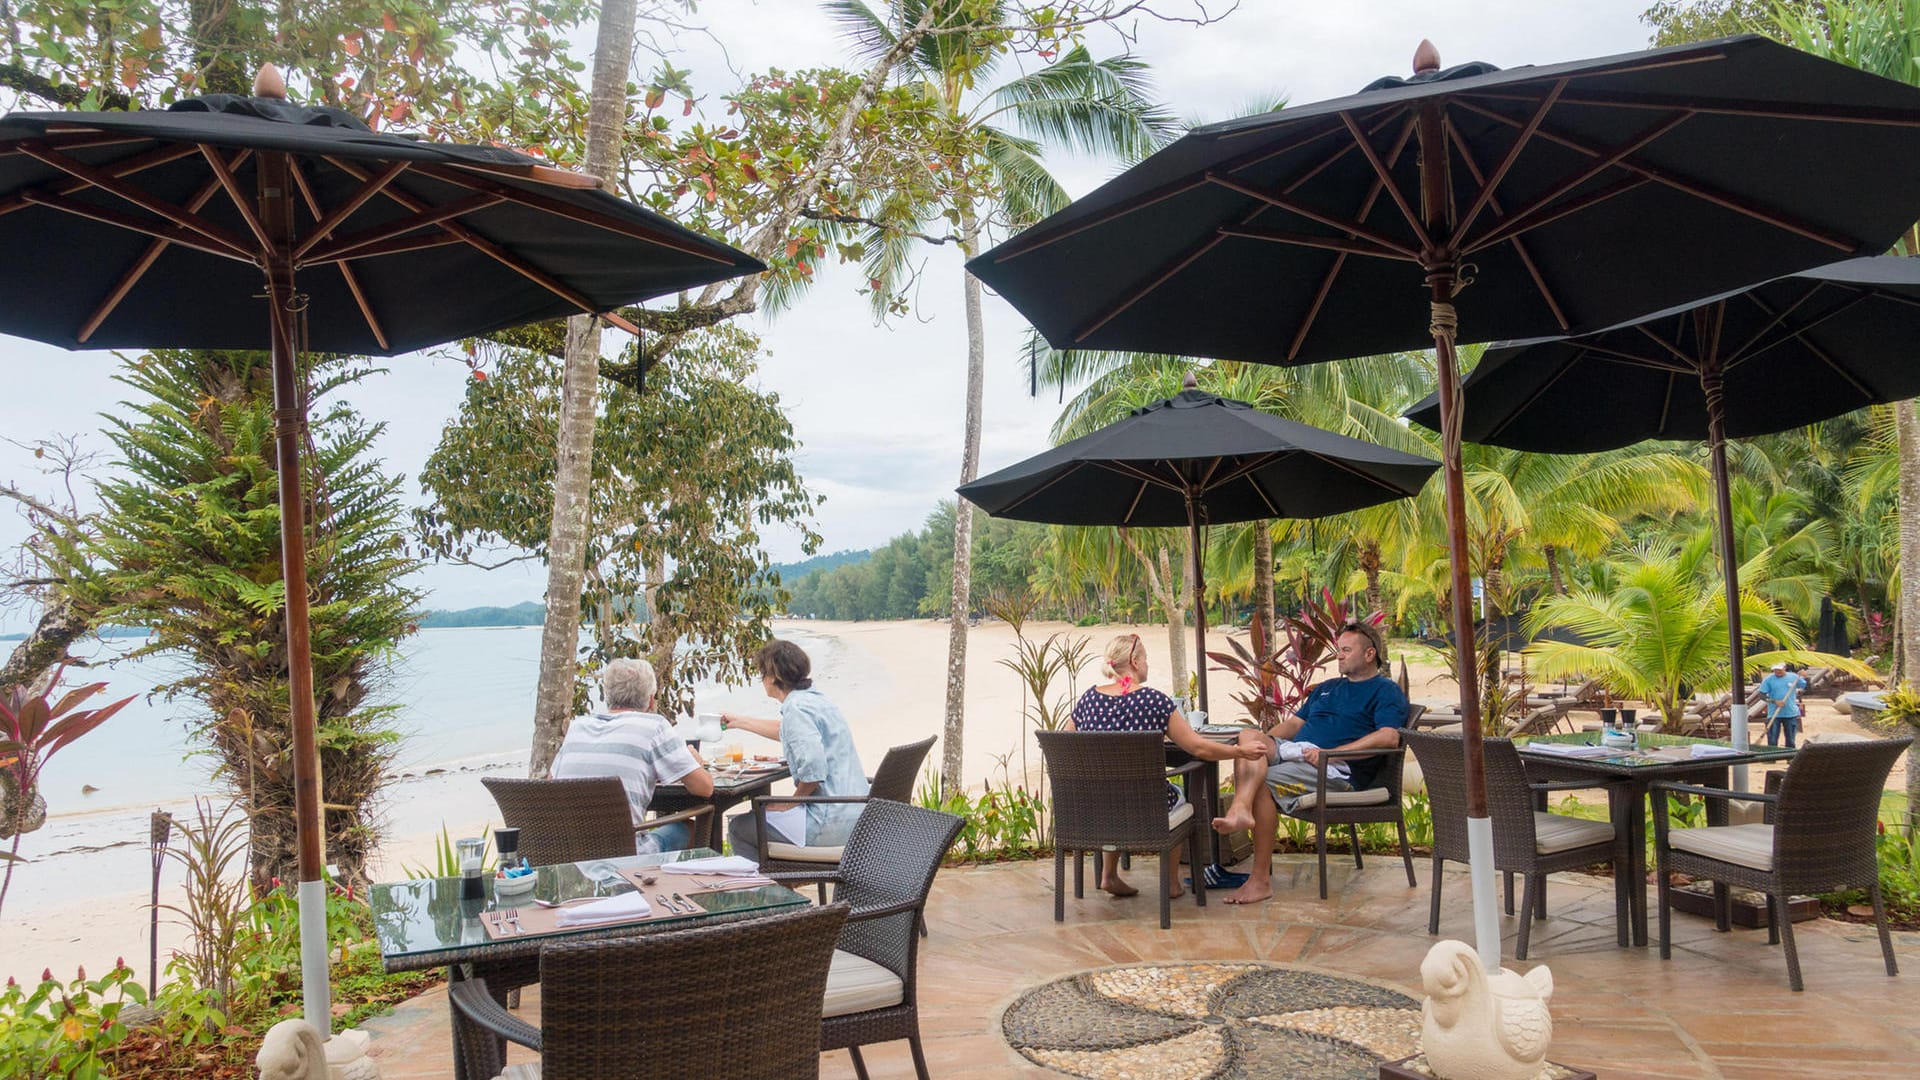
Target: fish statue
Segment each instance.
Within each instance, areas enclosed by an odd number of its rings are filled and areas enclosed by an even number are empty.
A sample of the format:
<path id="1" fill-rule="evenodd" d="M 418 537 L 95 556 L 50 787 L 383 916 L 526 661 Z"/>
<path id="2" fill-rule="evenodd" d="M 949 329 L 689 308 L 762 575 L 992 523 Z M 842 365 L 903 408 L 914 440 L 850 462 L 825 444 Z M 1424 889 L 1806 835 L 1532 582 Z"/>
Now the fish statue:
<path id="1" fill-rule="evenodd" d="M 1546 1053 L 1553 1033 L 1548 1003 L 1553 991 L 1552 977 L 1546 966 L 1537 966 L 1523 975 L 1508 969 L 1488 974 L 1474 949 L 1460 941 L 1446 940 L 1433 945 L 1420 967 L 1427 998 L 1422 1013 L 1422 1040 L 1427 1066 L 1439 1080 L 1537 1080 L 1547 1073 Z"/>
<path id="2" fill-rule="evenodd" d="M 379 1074 L 373 1060 L 366 1055 L 367 1036 L 364 1031 L 353 1030 L 337 1033 L 323 1043 L 313 1027 L 303 1019 L 293 1018 L 276 1023 L 265 1036 L 255 1060 L 260 1080 L 379 1080 Z"/>

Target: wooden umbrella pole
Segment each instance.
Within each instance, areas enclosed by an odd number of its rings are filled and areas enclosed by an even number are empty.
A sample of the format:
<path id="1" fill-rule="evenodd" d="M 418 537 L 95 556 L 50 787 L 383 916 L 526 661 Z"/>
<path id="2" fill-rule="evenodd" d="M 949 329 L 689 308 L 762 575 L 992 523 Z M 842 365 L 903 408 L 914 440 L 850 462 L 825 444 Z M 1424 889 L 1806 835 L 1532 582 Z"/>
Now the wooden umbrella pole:
<path id="1" fill-rule="evenodd" d="M 1198 514 L 1196 494 L 1190 486 L 1184 493 L 1190 533 L 1190 556 L 1194 581 L 1195 673 L 1200 712 L 1209 712 L 1205 643 L 1206 630 L 1205 593 L 1202 551 L 1202 534 Z"/>
<path id="2" fill-rule="evenodd" d="M 281 535 L 295 791 L 295 813 L 305 1020 L 325 1039 L 330 1032 L 323 873 L 323 827 L 316 716 L 310 649 L 308 587 L 305 563 L 305 517 L 300 468 L 300 450 L 306 423 L 304 394 L 297 370 L 293 329 L 297 304 L 293 255 L 293 196 L 290 161 L 285 153 L 260 153 L 257 164 L 258 214 L 266 246 L 264 250 L 274 392 L 274 424 Z"/>
<path id="3" fill-rule="evenodd" d="M 1731 673 L 1730 692 L 1730 740 L 1736 748 L 1743 748 L 1750 742 L 1744 676 L 1744 645 L 1741 618 L 1738 567 L 1730 493 L 1730 477 L 1726 454 L 1725 413 L 1723 374 L 1716 356 L 1710 356 L 1701 369 L 1701 380 L 1708 420 L 1708 438 L 1718 531 L 1718 547 L 1723 569 Z M 1734 790 L 1747 791 L 1748 777 L 1745 767 L 1735 767 L 1732 778 Z"/>

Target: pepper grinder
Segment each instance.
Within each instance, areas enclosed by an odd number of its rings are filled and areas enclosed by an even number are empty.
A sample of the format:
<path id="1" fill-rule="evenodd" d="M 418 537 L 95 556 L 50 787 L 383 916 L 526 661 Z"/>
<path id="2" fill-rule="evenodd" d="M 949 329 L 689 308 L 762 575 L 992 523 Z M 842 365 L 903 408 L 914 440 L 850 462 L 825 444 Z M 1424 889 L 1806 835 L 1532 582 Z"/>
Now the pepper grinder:
<path id="1" fill-rule="evenodd" d="M 495 847 L 498 853 L 498 864 L 502 871 L 510 870 L 519 865 L 518 844 L 520 830 L 516 827 L 501 827 L 494 830 Z"/>
<path id="2" fill-rule="evenodd" d="M 476 837 L 456 840 L 456 849 L 461 875 L 460 897 L 464 900 L 482 900 L 485 896 L 482 867 L 486 842 L 484 838 Z"/>

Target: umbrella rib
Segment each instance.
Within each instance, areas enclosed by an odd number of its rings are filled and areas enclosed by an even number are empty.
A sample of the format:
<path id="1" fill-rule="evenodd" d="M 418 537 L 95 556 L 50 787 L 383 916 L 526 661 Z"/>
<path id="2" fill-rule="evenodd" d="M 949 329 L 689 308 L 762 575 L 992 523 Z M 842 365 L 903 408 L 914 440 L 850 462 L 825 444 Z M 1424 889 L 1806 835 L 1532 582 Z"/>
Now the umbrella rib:
<path id="1" fill-rule="evenodd" d="M 297 161 L 289 160 L 288 169 L 310 213 L 316 222 L 311 240 L 328 236 L 344 215 L 339 207 L 332 214 L 323 215 L 319 199 Z M 381 323 L 373 311 L 370 300 L 349 264 L 342 261 L 335 264 L 375 340 L 383 350 L 391 349 L 391 345 Z M 361 189 L 370 195 L 385 187 L 384 182 L 376 187 Z M 358 203 L 350 199 L 350 203 L 357 207 Z"/>
<path id="2" fill-rule="evenodd" d="M 1661 414 L 1656 429 L 1656 434 L 1665 437 L 1672 410 L 1673 400 L 1673 394 L 1677 384 L 1678 373 L 1670 372 L 1667 376 L 1666 390 L 1663 398 Z"/>
<path id="3" fill-rule="evenodd" d="M 1131 522 L 1140 502 L 1144 497 L 1149 487 L 1149 482 L 1143 480 L 1140 484 L 1122 517 L 1122 527 Z"/>
<path id="4" fill-rule="evenodd" d="M 1344 254 L 1352 254 L 1398 261 L 1415 261 L 1412 256 L 1399 253 L 1357 240 L 1326 237 L 1255 226 L 1228 226 L 1219 226 L 1217 231 L 1224 236 L 1328 250 Z"/>
<path id="5" fill-rule="evenodd" d="M 1487 178 L 1480 178 L 1478 167 L 1469 165 L 1482 188 L 1454 229 L 1454 235 L 1463 236 L 1468 233 L 1481 212 L 1493 198 L 1495 190 L 1504 179 L 1567 87 L 1569 79 L 1561 78 L 1555 82 L 1551 90 L 1539 103 L 1532 116 L 1518 134 L 1502 159 Z M 1465 157 L 1465 147 L 1463 142 L 1460 148 Z M 1563 329 L 1566 325 L 1563 318 L 1561 322 Z"/>
<path id="6" fill-rule="evenodd" d="M 1504 218 L 1505 214 L 1498 200 L 1491 194 L 1499 178 L 1490 181 L 1483 176 L 1466 142 L 1451 117 L 1445 117 L 1443 121 L 1448 137 L 1454 141 L 1459 156 L 1477 183 L 1482 185 L 1481 195 L 1485 204 L 1490 206 L 1497 216 Z M 1557 298 L 1544 280 L 1544 276 L 1519 235 L 1515 234 L 1511 239 L 1514 249 L 1542 296 L 1561 331 L 1570 330 L 1570 324 Z"/>
<path id="7" fill-rule="evenodd" d="M 1616 163 L 1619 167 L 1696 198 L 1851 254 L 1860 252 L 1865 245 L 1860 241 L 1841 238 L 1794 219 L 1776 210 L 1752 204 L 1748 201 L 1695 181 L 1672 174 L 1661 168 L 1635 161 L 1630 154 L 1620 157 Z M 1589 156 L 1602 157 L 1603 153 L 1590 144 L 1541 125 L 1538 133 L 1540 137 Z M 1474 107 L 1463 101 L 1462 106 L 1509 126 L 1517 126 L 1517 122 L 1494 111 Z"/>
<path id="8" fill-rule="evenodd" d="M 1566 103 L 1583 106 L 1650 110 L 1682 109 L 1698 113 L 1771 119 L 1846 122 L 1881 126 L 1920 127 L 1920 112 L 1910 109 L 1769 101 L 1742 101 L 1730 99 L 1698 98 L 1627 92 L 1598 94 L 1578 93 L 1565 96 Z M 1513 96 L 1494 92 L 1474 96 L 1498 99 Z"/>
<path id="9" fill-rule="evenodd" d="M 455 221 L 443 221 L 437 227 L 572 304 L 586 314 L 592 314 L 629 333 L 637 335 L 639 331 L 631 322 L 611 311 L 599 312 L 588 298 L 539 270 L 526 264 L 491 241 Z M 389 186 L 380 193 L 407 209 L 417 212 L 425 209 L 426 203 L 398 189 Z M 369 173 L 350 162 L 334 158 L 327 158 L 334 166 L 362 181 L 368 179 Z"/>
<path id="10" fill-rule="evenodd" d="M 209 238 L 197 231 L 174 225 L 152 223 L 123 212 L 104 207 L 81 203 L 48 194 L 24 193 L 30 203 L 118 227 L 135 233 L 165 240 L 183 247 L 256 266 L 253 254 Z"/>
<path id="11" fill-rule="evenodd" d="M 499 204 L 505 200 L 499 195 L 480 194 L 428 209 L 414 215 L 314 246 L 307 259 L 315 263 L 345 260 L 370 245 L 401 237 L 418 230 Z"/>
<path id="12" fill-rule="evenodd" d="M 1374 242 L 1409 259 L 1417 259 L 1418 251 L 1360 223 L 1315 210 L 1282 195 L 1266 191 L 1225 175 L 1217 170 L 1206 173 L 1205 180 L 1275 207 Z"/>
<path id="13" fill-rule="evenodd" d="M 193 145 L 170 145 L 122 160 L 105 167 L 113 176 L 124 177 L 192 155 L 198 151 Z M 70 177 L 55 184 L 34 190 L 61 196 L 74 194 L 91 186 L 87 181 Z M 20 192 L 0 200 L 0 217 L 34 204 L 26 197 L 28 192 Z"/>
<path id="14" fill-rule="evenodd" d="M 1075 473 L 1085 466 L 1083 462 L 1071 462 L 1069 467 L 1037 487 L 1027 492 L 1000 509 L 994 516 L 1006 516 L 1019 507 Z"/>
<path id="15" fill-rule="evenodd" d="M 1485 237 L 1463 244 L 1464 250 L 1473 251 L 1497 243 L 1509 233 L 1530 230 L 1555 220 L 1569 211 L 1551 205 L 1596 176 L 1615 166 L 1617 162 L 1659 138 L 1688 118 L 1686 113 L 1678 113 L 1654 124 L 1640 132 L 1610 153 L 1600 156 L 1586 169 L 1564 180 L 1490 227 Z M 1510 118 L 1463 101 L 1459 105 L 1465 110 L 1506 122 Z M 1643 178 L 1638 182 L 1616 189 L 1601 189 L 1609 198 L 1646 182 Z M 1593 203 L 1574 200 L 1572 205 L 1579 210 Z"/>
<path id="16" fill-rule="evenodd" d="M 547 165 L 513 165 L 489 163 L 459 162 L 449 167 L 478 172 L 509 176 L 576 190 L 596 189 L 601 187 L 598 181 L 588 175 L 568 169 Z"/>
<path id="17" fill-rule="evenodd" d="M 1862 396 L 1870 402 L 1874 396 L 1871 390 L 1860 382 L 1852 373 L 1839 364 L 1818 344 L 1804 336 L 1805 332 L 1867 298 L 1864 292 L 1810 323 L 1799 327 L 1789 328 L 1788 332 L 1791 337 L 1798 339 L 1805 348 Z M 1751 293 L 1747 294 L 1762 311 L 1771 312 L 1765 302 Z M 1786 313 L 1782 312 L 1777 318 L 1784 319 Z"/>
<path id="18" fill-rule="evenodd" d="M 1339 275 L 1344 269 L 1347 256 L 1343 253 L 1336 257 L 1323 279 L 1308 310 L 1295 331 L 1287 352 L 1287 359 L 1292 360 L 1297 357 Z M 1416 129 L 1415 120 L 1410 110 L 1406 121 L 1388 159 L 1389 163 L 1396 164 Z M 1385 180 L 1376 176 L 1356 216 L 1363 221 L 1369 216 L 1385 186 Z"/>
<path id="19" fill-rule="evenodd" d="M 248 261 L 254 261 L 256 255 L 239 236 L 161 199 L 156 198 L 122 181 L 109 170 L 87 165 L 41 146 L 30 142 L 21 144 L 23 152 L 37 160 L 200 235 L 227 249 L 231 253 Z"/>
<path id="20" fill-rule="evenodd" d="M 226 192 L 259 246 L 261 252 L 271 251 L 274 246 L 250 200 L 240 189 L 236 179 L 216 148 L 207 144 L 200 144 L 200 151 L 217 181 Z"/>
<path id="21" fill-rule="evenodd" d="M 330 255 L 323 252 L 302 260 L 302 265 L 316 265 L 330 263 L 344 265 L 373 258 L 465 243 L 461 237 L 447 232 L 420 232 L 354 246 L 350 253 L 343 255 Z"/>
<path id="22" fill-rule="evenodd" d="M 1247 476 L 1258 469 L 1299 451 L 1295 447 L 1284 450 L 1269 451 L 1256 455 L 1232 469 L 1229 473 L 1214 480 L 1211 474 L 1202 483 L 1203 493 L 1229 484 L 1242 477 Z M 1221 459 L 1216 458 L 1216 472 L 1218 463 Z"/>
<path id="23" fill-rule="evenodd" d="M 311 234 L 294 249 L 295 261 L 303 260 L 311 250 L 322 242 L 351 215 L 410 167 L 408 162 L 394 162 L 358 189 L 344 202 L 323 214 L 316 198 L 302 176 L 299 183 L 309 209 L 317 220 Z"/>
<path id="24" fill-rule="evenodd" d="M 1767 320 L 1737 347 L 1727 352 L 1726 365 L 1729 369 L 1799 335 L 1802 329 L 1810 329 L 1834 315 L 1850 308 L 1865 298 L 1862 292 L 1852 292 L 1847 300 L 1799 329 L 1788 327 L 1785 338 L 1761 344 L 1771 331 L 1785 323 L 1789 316 L 1811 300 L 1821 287 L 1821 282 L 1815 281 L 1789 304 L 1777 311 L 1768 306 L 1752 289 L 1740 295 L 1767 316 Z"/>
<path id="25" fill-rule="evenodd" d="M 417 165 L 415 171 L 457 186 L 498 196 L 507 201 L 646 242 L 722 265 L 732 266 L 735 260 L 729 255 L 718 254 L 694 243 L 682 240 L 653 227 L 573 205 L 559 199 L 480 177 L 462 175 L 459 169 L 433 165 Z"/>
<path id="26" fill-rule="evenodd" d="M 1167 265 L 1164 269 L 1151 275 L 1139 287 L 1073 334 L 1072 340 L 1077 344 L 1083 342 L 1116 318 L 1225 240 L 1227 235 L 1223 230 L 1194 245 Z"/>
<path id="27" fill-rule="evenodd" d="M 1431 251 L 1434 246 L 1420 215 L 1414 212 L 1398 185 L 1394 183 L 1388 168 L 1357 123 L 1350 112 L 1343 111 L 1339 115 L 1347 130 L 1400 210 L 1405 220 L 1413 230 L 1422 251 Z"/>
<path id="28" fill-rule="evenodd" d="M 86 343 L 124 299 L 138 282 L 170 245 L 167 239 L 155 238 L 123 274 L 103 300 L 82 324 L 74 340 L 80 343 Z M 220 183 L 217 178 L 208 180 L 186 205 L 190 211 L 196 212 L 220 190 Z M 250 155 L 251 151 L 240 151 L 235 160 L 235 166 Z"/>
<path id="29" fill-rule="evenodd" d="M 1577 363 L 1591 350 L 1581 344 L 1552 375 L 1539 386 L 1518 406 L 1508 411 L 1506 416 L 1489 431 L 1484 441 L 1492 443 L 1561 380 L 1569 374 Z"/>

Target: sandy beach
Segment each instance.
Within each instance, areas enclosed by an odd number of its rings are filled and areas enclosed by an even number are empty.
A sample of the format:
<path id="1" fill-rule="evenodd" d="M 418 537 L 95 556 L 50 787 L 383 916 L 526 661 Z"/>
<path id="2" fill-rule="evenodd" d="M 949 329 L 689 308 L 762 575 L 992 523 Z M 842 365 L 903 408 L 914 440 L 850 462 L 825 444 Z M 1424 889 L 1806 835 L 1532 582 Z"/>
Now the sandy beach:
<path id="1" fill-rule="evenodd" d="M 145 977 L 148 942 L 146 810 L 122 809 L 52 815 L 37 861 L 17 868 L 0 927 L 0 975 L 37 978 L 42 968 L 69 973 L 79 964 L 103 968 L 121 955 Z M 944 621 L 845 623 L 804 620 L 777 625 L 812 649 L 819 687 L 837 702 L 849 720 L 864 762 L 871 769 L 889 747 L 942 732 L 948 630 Z M 484 755 L 411 770 L 388 789 L 382 804 L 386 836 L 371 869 L 376 880 L 404 877 L 407 866 L 431 862 L 434 840 L 443 826 L 456 835 L 475 834 L 498 816 L 478 778 L 490 774 L 524 775 L 527 761 L 523 752 Z M 1039 773 L 1039 759 L 1025 710 L 1029 698 L 1018 676 L 997 661 L 1014 655 L 1015 634 L 1005 623 L 985 621 L 970 632 L 964 752 L 966 782 L 974 789 Z M 1060 623 L 1030 622 L 1023 629 L 1030 640 L 1058 633 L 1088 636 L 1090 660 L 1077 681 L 1081 690 L 1101 678 L 1098 656 L 1116 633 L 1138 631 L 1146 645 L 1154 685 L 1171 688 L 1165 626 L 1106 626 L 1079 628 Z M 1453 684 L 1429 653 L 1414 653 L 1408 673 L 1413 700 L 1453 698 Z M 740 687 L 702 696 L 698 707 L 776 716 L 777 705 L 754 688 Z M 1863 731 L 1823 698 L 1809 702 L 1803 732 Z M 1210 678 L 1214 718 L 1225 721 L 1239 719 L 1233 678 L 1217 671 Z M 159 937 L 162 961 L 182 936 L 163 911 Z M 169 865 L 163 879 L 162 903 L 179 902 L 179 870 Z M 752 753 L 772 749 L 772 744 L 743 733 L 733 735 Z M 140 839 L 108 845 L 93 840 L 104 831 Z M 1215 632 L 1209 638 L 1210 649 L 1225 649 L 1226 634 Z M 183 801 L 164 807 L 177 814 L 192 811 Z M 1889 787 L 1904 785 L 1904 769 L 1897 769 Z M 1052 689 L 1061 698 L 1070 689 L 1063 678 Z M 938 763 L 941 748 L 935 745 L 929 767 Z"/>

